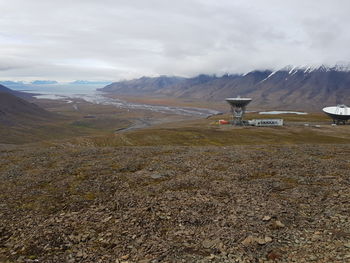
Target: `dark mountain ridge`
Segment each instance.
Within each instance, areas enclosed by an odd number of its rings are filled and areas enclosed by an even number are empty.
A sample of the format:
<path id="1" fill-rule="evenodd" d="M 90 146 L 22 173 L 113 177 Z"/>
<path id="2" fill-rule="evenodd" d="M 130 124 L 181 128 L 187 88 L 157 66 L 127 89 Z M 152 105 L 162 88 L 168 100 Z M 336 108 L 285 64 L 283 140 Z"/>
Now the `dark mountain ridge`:
<path id="1" fill-rule="evenodd" d="M 0 125 L 7 126 L 15 126 L 27 124 L 32 123 L 36 123 L 49 120 L 55 117 L 56 115 L 45 110 L 36 105 L 16 96 L 17 92 L 13 91 L 9 89 L 4 86 L 0 85 Z"/>
<path id="2" fill-rule="evenodd" d="M 170 86 L 174 86 L 180 83 L 188 80 L 185 78 L 179 77 L 161 76 L 159 77 L 143 77 L 136 79 L 125 81 L 118 82 L 108 85 L 101 90 L 108 92 L 116 92 L 119 94 L 131 95 L 150 94 L 157 93 L 161 90 L 165 88 Z"/>
<path id="3" fill-rule="evenodd" d="M 0 85 L 0 92 L 5 92 L 21 98 L 24 99 L 28 99 L 32 98 L 32 96 L 33 94 L 25 92 L 23 92 L 11 89 L 1 84 Z M 24 84 L 20 84 L 16 85 L 13 85 L 17 87 L 22 85 Z M 19 81 L 18 83 L 20 83 Z"/>
<path id="4" fill-rule="evenodd" d="M 345 104 L 350 104 L 350 70 L 345 67 L 331 67 L 321 66 L 316 68 L 306 67 L 286 67 L 277 71 L 265 70 L 256 70 L 243 75 L 226 75 L 219 77 L 211 75 L 201 75 L 191 78 L 168 77 L 164 76 L 152 78 L 143 77 L 135 80 L 116 82 L 109 85 L 100 90 L 107 92 L 122 95 L 162 97 L 190 98 L 207 101 L 223 101 L 226 97 L 243 96 L 254 98 L 250 105 L 252 108 L 267 109 L 297 109 L 301 110 L 318 111 L 323 107 L 328 105 Z"/>

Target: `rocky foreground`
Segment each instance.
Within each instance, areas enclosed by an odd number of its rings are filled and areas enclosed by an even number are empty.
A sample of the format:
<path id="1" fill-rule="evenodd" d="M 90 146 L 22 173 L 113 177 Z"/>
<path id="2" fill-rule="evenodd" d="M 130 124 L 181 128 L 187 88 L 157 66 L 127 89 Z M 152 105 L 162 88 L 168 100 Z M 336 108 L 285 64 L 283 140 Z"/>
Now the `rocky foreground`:
<path id="1" fill-rule="evenodd" d="M 7 147 L 0 146 L 0 262 L 312 262 L 350 262 L 350 145 L 297 146 L 201 147 L 135 147 L 113 148 L 80 147 L 68 145 Z"/>

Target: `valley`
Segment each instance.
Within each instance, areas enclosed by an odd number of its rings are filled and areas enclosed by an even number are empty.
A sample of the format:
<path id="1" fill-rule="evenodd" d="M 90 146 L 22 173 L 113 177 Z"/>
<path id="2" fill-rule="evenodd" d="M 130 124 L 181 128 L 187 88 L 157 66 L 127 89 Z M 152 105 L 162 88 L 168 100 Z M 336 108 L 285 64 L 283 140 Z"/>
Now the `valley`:
<path id="1" fill-rule="evenodd" d="M 200 99 L 163 97 L 102 95 L 57 96 L 37 94 L 26 102 L 14 100 L 12 106 L 19 104 L 28 108 L 17 111 L 18 107 L 3 107 L 6 116 L 14 116 L 17 125 L 1 124 L 0 129 L 0 200 L 0 261 L 7 262 L 232 262 L 343 262 L 348 259 L 349 222 L 347 216 L 349 209 L 348 171 L 350 164 L 346 157 L 350 152 L 350 125 L 332 126 L 329 117 L 320 112 L 297 114 L 286 113 L 277 115 L 248 111 L 244 119 L 283 118 L 285 125 L 281 127 L 262 127 L 219 125 L 219 119 L 231 120 L 228 106 L 225 101 L 208 102 Z M 23 112 L 30 114 L 29 107 L 37 111 L 30 118 L 22 117 Z"/>

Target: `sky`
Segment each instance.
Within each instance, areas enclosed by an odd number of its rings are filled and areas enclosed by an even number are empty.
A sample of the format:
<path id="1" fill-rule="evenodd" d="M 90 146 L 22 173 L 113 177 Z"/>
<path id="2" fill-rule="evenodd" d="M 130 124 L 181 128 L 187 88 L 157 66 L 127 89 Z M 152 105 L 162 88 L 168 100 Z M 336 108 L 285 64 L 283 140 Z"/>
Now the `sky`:
<path id="1" fill-rule="evenodd" d="M 258 69 L 278 69 L 288 65 L 333 65 L 337 63 L 348 63 L 350 59 L 350 1 L 345 0 L 175 0 L 20 0 L 0 0 L 0 80 L 19 80 L 52 79 L 60 81 L 68 81 L 80 79 L 89 80 L 110 80 L 114 81 L 145 76 L 174 75 L 190 77 L 202 73 L 216 75 L 242 73 Z"/>

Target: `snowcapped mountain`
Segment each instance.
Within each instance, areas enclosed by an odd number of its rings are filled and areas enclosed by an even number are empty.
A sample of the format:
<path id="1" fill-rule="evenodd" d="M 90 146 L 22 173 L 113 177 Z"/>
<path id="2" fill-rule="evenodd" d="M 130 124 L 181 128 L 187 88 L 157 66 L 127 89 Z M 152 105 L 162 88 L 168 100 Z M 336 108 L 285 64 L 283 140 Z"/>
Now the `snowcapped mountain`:
<path id="1" fill-rule="evenodd" d="M 350 105 L 350 66 L 345 64 L 341 64 L 330 67 L 325 65 L 317 66 L 302 66 L 298 67 L 288 66 L 276 71 L 266 70 L 255 70 L 242 75 L 226 75 L 219 77 L 207 75 L 202 75 L 192 78 L 176 78 L 163 76 L 158 78 L 141 78 L 137 80 L 118 82 L 112 83 L 101 90 L 122 95 L 163 96 L 171 96 L 181 98 L 190 98 L 208 101 L 222 101 L 227 97 L 231 97 L 239 95 L 254 98 L 249 107 L 260 109 L 296 109 L 314 111 L 318 111 L 323 107 L 328 105 L 345 104 Z"/>

